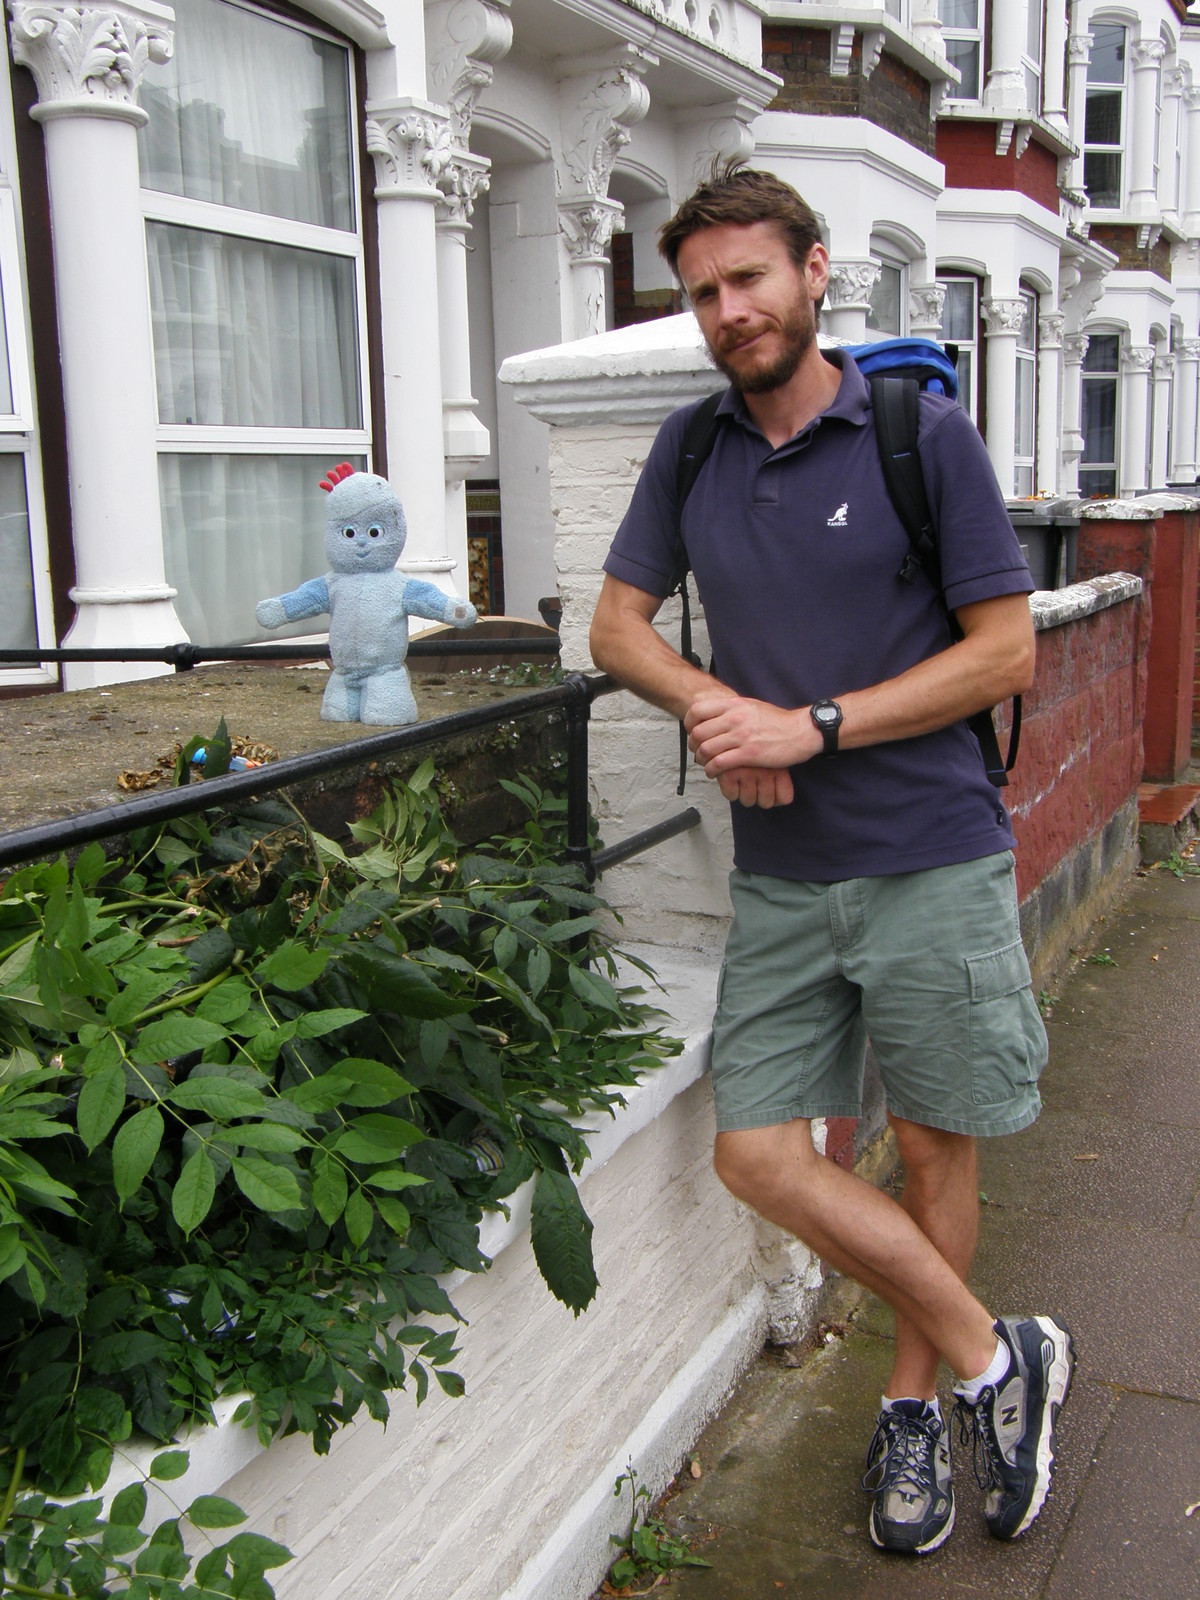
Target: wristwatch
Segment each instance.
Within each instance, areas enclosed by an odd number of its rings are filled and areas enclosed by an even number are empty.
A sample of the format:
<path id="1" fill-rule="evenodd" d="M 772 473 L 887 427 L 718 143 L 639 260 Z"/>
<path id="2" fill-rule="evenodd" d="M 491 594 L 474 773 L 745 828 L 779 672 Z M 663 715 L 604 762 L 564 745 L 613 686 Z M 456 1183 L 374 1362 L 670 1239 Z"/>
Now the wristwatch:
<path id="1" fill-rule="evenodd" d="M 823 698 L 810 706 L 810 715 L 814 724 L 822 735 L 825 755 L 830 756 L 836 754 L 838 747 L 838 732 L 843 720 L 842 709 L 836 701 Z"/>

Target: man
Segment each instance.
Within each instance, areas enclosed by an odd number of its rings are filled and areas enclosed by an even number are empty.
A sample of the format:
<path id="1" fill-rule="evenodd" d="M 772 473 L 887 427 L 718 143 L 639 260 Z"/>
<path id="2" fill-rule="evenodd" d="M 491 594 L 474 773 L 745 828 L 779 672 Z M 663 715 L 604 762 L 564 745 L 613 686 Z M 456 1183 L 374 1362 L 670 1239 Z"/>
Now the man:
<path id="1" fill-rule="evenodd" d="M 1019 935 L 1009 821 L 964 718 L 1030 686 L 1034 661 L 1028 573 L 983 447 L 965 411 L 940 396 L 920 397 L 921 463 L 938 532 L 943 594 L 925 577 L 899 578 L 910 541 L 886 493 L 866 383 L 851 359 L 818 349 L 815 330 L 829 265 L 813 213 L 785 182 L 734 163 L 715 173 L 662 229 L 659 246 L 686 292 L 713 360 L 730 381 L 714 446 L 679 517 L 674 483 L 688 407 L 664 422 L 609 555 L 590 637 L 594 661 L 640 695 L 683 719 L 696 760 L 734 805 L 733 909 L 713 1038 L 717 1174 L 731 1191 L 893 1306 L 895 1360 L 868 1455 L 871 1539 L 882 1548 L 921 1554 L 944 1543 L 954 1522 L 948 1427 L 935 1393 L 940 1358 L 952 1367 L 964 1440 L 971 1431 L 990 1532 L 1004 1540 L 1021 1534 L 1041 1511 L 1054 1466 L 1055 1424 L 1075 1359 L 1068 1330 L 1051 1316 L 994 1319 L 964 1286 L 977 1234 L 976 1136 L 1015 1131 L 1035 1120 L 1046 1044 Z M 813 1152 L 811 1118 L 858 1114 L 866 1034 L 878 1057 L 906 1182 L 899 1203 Z M 677 567 L 680 531 L 706 608 L 715 677 L 688 665 L 651 626 Z M 962 631 L 952 644 L 947 607 Z"/>

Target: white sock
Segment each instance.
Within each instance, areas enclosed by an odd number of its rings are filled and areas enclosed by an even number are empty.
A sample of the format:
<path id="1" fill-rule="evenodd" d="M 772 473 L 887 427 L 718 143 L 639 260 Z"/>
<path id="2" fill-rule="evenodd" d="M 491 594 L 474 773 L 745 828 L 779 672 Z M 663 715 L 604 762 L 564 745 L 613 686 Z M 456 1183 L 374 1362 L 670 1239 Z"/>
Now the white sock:
<path id="1" fill-rule="evenodd" d="M 928 1401 L 922 1397 L 908 1396 L 888 1397 L 885 1395 L 881 1397 L 881 1411 L 892 1411 L 901 1401 L 921 1404 L 930 1407 L 941 1421 L 942 1415 L 937 1396 Z"/>
<path id="2" fill-rule="evenodd" d="M 1007 1344 L 998 1337 L 994 1354 L 988 1366 L 974 1379 L 960 1381 L 955 1387 L 955 1391 L 971 1404 L 975 1403 L 984 1388 L 990 1385 L 996 1385 L 1008 1370 L 1010 1354 Z"/>

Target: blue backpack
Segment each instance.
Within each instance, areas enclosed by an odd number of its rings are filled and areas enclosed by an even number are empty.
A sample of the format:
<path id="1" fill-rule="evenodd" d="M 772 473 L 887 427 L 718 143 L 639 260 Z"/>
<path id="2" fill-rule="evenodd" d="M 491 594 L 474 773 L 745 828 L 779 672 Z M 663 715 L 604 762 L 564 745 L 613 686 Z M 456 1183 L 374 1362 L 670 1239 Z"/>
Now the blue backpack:
<path id="1" fill-rule="evenodd" d="M 895 338 L 844 347 L 868 381 L 881 464 L 890 499 L 909 536 L 910 548 L 897 576 L 909 584 L 923 570 L 943 598 L 936 529 L 925 488 L 918 449 L 918 395 L 923 389 L 957 399 L 958 385 L 956 366 L 944 346 L 926 338 Z M 702 466 L 712 451 L 720 426 L 716 411 L 726 389 L 705 397 L 689 420 L 682 440 L 676 474 L 676 505 L 678 518 Z M 1021 720 L 1020 696 L 1014 698 L 1008 758 L 1001 756 L 990 710 L 982 710 L 967 720 L 979 743 L 989 779 L 997 788 L 1005 786 L 1017 754 Z M 681 655 L 698 668 L 701 664 L 692 647 L 687 555 L 677 526 L 677 541 L 684 556 L 668 592 L 680 594 L 682 602 Z M 679 794 L 683 794 L 688 754 L 685 731 L 681 723 Z M 946 608 L 951 635 L 956 641 L 963 637 L 952 613 Z"/>

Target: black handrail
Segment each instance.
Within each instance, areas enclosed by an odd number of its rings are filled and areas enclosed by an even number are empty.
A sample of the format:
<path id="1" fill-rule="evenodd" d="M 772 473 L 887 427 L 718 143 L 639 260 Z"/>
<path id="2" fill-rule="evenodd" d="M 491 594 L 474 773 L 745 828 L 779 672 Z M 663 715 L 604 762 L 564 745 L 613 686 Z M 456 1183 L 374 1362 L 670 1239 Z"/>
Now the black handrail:
<path id="1" fill-rule="evenodd" d="M 0 647 L 0 668 L 51 662 L 60 663 L 149 662 L 170 665 L 178 672 L 189 671 L 199 664 L 221 662 L 327 660 L 330 656 L 329 642 L 297 643 L 293 642 L 204 646 L 183 642 L 162 646 L 142 646 L 81 648 L 65 647 Z M 461 637 L 414 638 L 408 645 L 408 657 L 486 656 L 520 654 L 532 656 L 558 655 L 560 648 L 559 638 L 546 635 L 529 637 L 475 637 L 466 629 Z"/>
<path id="2" fill-rule="evenodd" d="M 142 795 L 115 805 L 0 835 L 0 870 L 26 861 L 268 792 L 385 756 L 412 750 L 492 724 L 524 719 L 561 705 L 567 720 L 567 858 L 580 864 L 593 879 L 597 871 L 636 852 L 627 840 L 593 856 L 588 840 L 588 759 L 587 728 L 592 700 L 622 687 L 608 676 L 571 673 L 558 685 L 526 691 L 516 697 L 365 736 L 336 746 L 165 791 Z M 639 849 L 698 824 L 700 814 L 691 809 L 655 827 Z"/>

